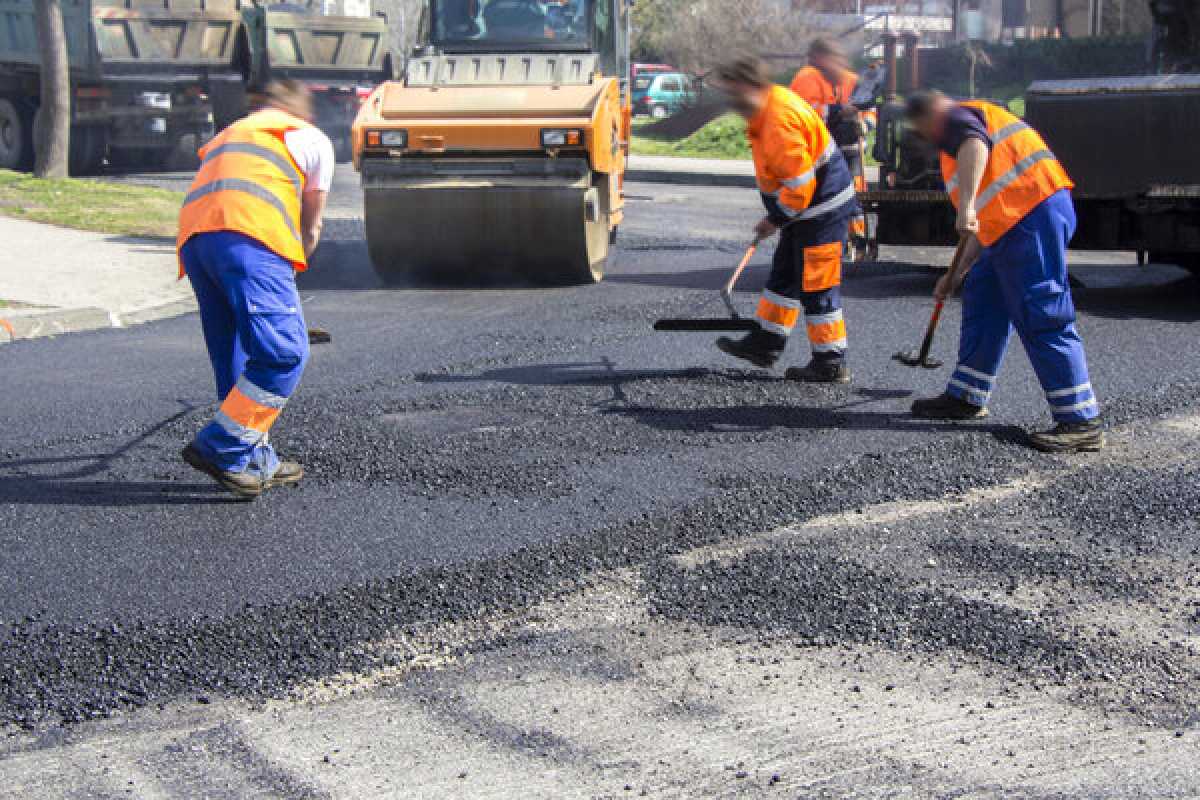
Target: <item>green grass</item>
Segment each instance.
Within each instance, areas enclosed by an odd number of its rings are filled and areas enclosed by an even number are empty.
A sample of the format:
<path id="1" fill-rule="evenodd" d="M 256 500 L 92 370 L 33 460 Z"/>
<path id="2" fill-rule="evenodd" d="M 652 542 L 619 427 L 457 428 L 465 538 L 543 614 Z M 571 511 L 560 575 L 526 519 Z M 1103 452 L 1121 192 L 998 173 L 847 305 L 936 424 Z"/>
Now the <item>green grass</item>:
<path id="1" fill-rule="evenodd" d="M 631 144 L 631 152 L 636 155 L 666 156 L 700 158 L 733 159 L 749 159 L 751 155 L 745 132 L 745 121 L 733 114 L 727 114 L 713 120 L 686 138 L 675 141 L 663 140 L 634 134 Z"/>
<path id="2" fill-rule="evenodd" d="M 1026 104 L 1024 96 L 1018 96 L 1008 102 L 1008 109 L 1015 115 L 1019 117 L 1024 117 Z"/>
<path id="3" fill-rule="evenodd" d="M 0 170 L 0 214 L 67 227 L 122 235 L 173 238 L 176 234 L 179 209 L 183 198 L 182 193 L 152 187 L 70 179 L 39 179 L 23 173 Z"/>
<path id="4" fill-rule="evenodd" d="M 735 114 L 727 114 L 714 120 L 684 139 L 673 141 L 638 135 L 636 129 L 640 126 L 635 123 L 635 131 L 631 144 L 631 152 L 636 155 L 729 159 L 751 159 L 751 153 L 745 134 L 745 122 Z M 866 142 L 866 166 L 877 164 L 871 155 L 875 134 L 870 132 Z"/>

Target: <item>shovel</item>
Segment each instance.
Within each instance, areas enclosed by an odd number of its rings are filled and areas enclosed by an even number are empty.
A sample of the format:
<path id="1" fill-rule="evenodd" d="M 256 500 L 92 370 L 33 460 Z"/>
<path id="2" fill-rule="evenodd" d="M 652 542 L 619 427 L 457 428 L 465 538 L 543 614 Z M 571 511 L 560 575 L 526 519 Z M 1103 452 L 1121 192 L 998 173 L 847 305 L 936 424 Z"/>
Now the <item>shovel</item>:
<path id="1" fill-rule="evenodd" d="M 935 305 L 919 351 L 905 351 L 894 353 L 893 359 L 907 366 L 934 369 L 942 367 L 943 361 L 929 357 L 933 340 L 944 306 L 944 301 L 938 300 Z M 972 237 L 966 236 L 959 239 L 949 270 L 952 276 L 951 293 L 965 274 L 967 257 L 971 248 L 967 247 Z"/>
<path id="2" fill-rule="evenodd" d="M 758 324 L 754 319 L 741 317 L 733 303 L 732 294 L 734 287 L 756 251 L 761 239 L 757 238 L 752 243 L 720 292 L 720 296 L 730 315 L 726 318 L 669 318 L 656 320 L 653 327 L 654 331 L 750 331 L 758 328 Z"/>

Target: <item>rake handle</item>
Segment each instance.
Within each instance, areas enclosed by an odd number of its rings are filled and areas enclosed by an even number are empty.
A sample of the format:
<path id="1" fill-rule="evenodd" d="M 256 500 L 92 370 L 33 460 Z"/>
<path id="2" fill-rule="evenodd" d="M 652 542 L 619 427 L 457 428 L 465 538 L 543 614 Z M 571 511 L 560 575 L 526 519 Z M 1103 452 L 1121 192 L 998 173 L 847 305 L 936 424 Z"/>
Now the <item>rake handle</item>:
<path id="1" fill-rule="evenodd" d="M 930 353 L 934 337 L 944 305 L 944 301 L 937 301 L 935 305 L 923 340 L 918 355 L 918 363 L 924 363 Z"/>
<path id="2" fill-rule="evenodd" d="M 742 259 L 721 291 L 721 297 L 733 319 L 741 318 L 732 302 L 732 292 L 737 282 L 754 255 L 761 240 L 757 236 L 745 253 Z"/>

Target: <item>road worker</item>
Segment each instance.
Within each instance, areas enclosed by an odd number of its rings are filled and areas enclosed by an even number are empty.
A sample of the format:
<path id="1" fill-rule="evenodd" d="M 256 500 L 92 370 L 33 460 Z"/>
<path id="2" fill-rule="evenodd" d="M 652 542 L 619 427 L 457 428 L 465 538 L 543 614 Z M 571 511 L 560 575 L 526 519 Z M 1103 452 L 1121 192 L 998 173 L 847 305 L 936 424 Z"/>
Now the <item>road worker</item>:
<path id="1" fill-rule="evenodd" d="M 1038 133 L 1004 108 L 982 101 L 956 102 L 936 91 L 921 91 L 909 96 L 906 115 L 919 134 L 940 148 L 943 178 L 957 212 L 957 231 L 969 239 L 971 266 L 963 288 L 963 311 L 958 363 L 944 395 L 915 401 L 912 410 L 916 416 L 935 419 L 973 419 L 983 417 L 1013 329 L 1018 333 L 1041 384 L 1057 427 L 1030 436 L 1032 446 L 1047 452 L 1097 451 L 1105 445 L 1097 400 L 1090 381 L 1083 344 L 1074 323 L 1075 313 L 1067 273 L 1067 245 L 1075 230 L 1076 222 L 1070 191 L 1074 183 Z M 942 300 L 953 291 L 955 275 L 947 274 L 938 282 L 934 297 Z"/>
<path id="2" fill-rule="evenodd" d="M 333 175 L 334 153 L 330 140 L 312 124 L 312 98 L 301 83 L 280 80 L 265 88 L 265 107 L 231 124 L 199 151 L 202 163 L 181 208 L 177 243 L 182 273 L 188 276 L 198 302 L 202 328 L 212 366 L 220 408 L 211 422 L 183 449 L 182 459 L 240 497 L 255 497 L 267 488 L 298 483 L 304 473 L 299 463 L 281 460 L 267 439 L 271 427 L 296 388 L 308 358 L 308 338 L 294 273 L 304 270 L 321 234 L 321 221 Z"/>
<path id="3" fill-rule="evenodd" d="M 819 37 L 811 42 L 808 51 L 809 64 L 797 71 L 791 83 L 791 90 L 814 108 L 826 124 L 846 160 L 858 191 L 866 191 L 867 185 L 862 157 L 865 132 L 860 111 L 854 104 L 854 95 L 859 83 L 858 76 L 849 69 L 849 62 L 844 49 L 835 39 Z M 849 227 L 850 241 L 858 255 L 863 253 L 866 242 L 866 216 L 860 212 L 851 219 Z"/>
<path id="4" fill-rule="evenodd" d="M 715 84 L 724 91 L 732 108 L 745 117 L 759 188 L 768 214 L 754 227 L 757 240 L 781 232 L 772 269 L 755 316 L 759 327 L 740 339 L 721 337 L 717 343 L 722 351 L 767 369 L 779 359 L 803 309 L 813 357 L 808 366 L 789 368 L 786 378 L 810 382 L 846 383 L 851 377 L 845 362 L 846 334 L 840 295 L 842 254 L 848 222 L 859 210 L 852 179 L 843 156 L 813 108 L 787 89 L 773 84 L 765 64 L 756 58 L 746 56 L 717 68 Z"/>

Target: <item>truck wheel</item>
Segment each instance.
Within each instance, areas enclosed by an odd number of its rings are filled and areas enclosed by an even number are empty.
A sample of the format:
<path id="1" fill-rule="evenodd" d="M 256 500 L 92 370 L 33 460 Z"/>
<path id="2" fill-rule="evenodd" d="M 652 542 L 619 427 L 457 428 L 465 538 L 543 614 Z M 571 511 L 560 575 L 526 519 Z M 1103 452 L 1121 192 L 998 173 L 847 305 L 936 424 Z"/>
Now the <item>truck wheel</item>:
<path id="1" fill-rule="evenodd" d="M 85 125 L 73 127 L 70 134 L 69 157 L 69 171 L 72 176 L 90 175 L 98 173 L 102 167 L 107 150 L 107 130 L 101 126 Z"/>
<path id="2" fill-rule="evenodd" d="M 15 170 L 27 170 L 32 168 L 34 160 L 33 141 L 33 114 L 23 101 L 14 98 L 0 97 L 0 168 Z"/>

